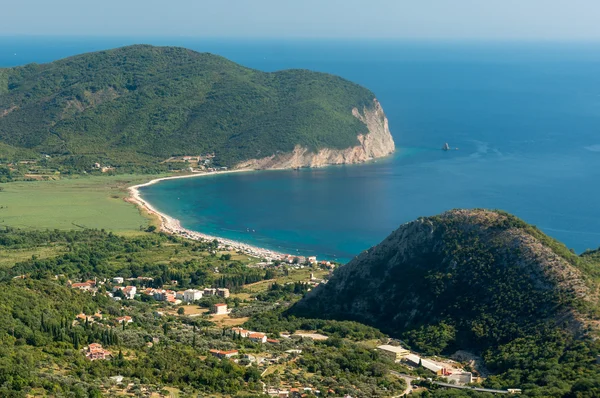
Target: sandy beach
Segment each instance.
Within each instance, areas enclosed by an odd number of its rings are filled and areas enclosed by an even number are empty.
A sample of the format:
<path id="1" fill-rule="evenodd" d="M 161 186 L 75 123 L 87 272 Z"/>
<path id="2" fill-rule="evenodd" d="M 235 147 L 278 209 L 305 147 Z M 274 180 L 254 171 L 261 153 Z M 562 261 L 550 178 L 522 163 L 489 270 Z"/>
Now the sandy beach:
<path id="1" fill-rule="evenodd" d="M 208 240 L 212 241 L 216 239 L 219 243 L 222 249 L 230 249 L 236 251 L 240 251 L 251 256 L 275 260 L 285 258 L 287 254 L 279 253 L 274 251 L 219 237 L 205 234 L 196 231 L 192 231 L 182 227 L 179 220 L 160 212 L 156 209 L 148 202 L 141 198 L 140 188 L 152 185 L 165 180 L 187 178 L 196 178 L 205 176 L 252 171 L 252 169 L 239 169 L 235 170 L 208 172 L 201 172 L 187 175 L 158 178 L 145 183 L 132 186 L 128 188 L 130 194 L 129 201 L 139 206 L 149 213 L 157 215 L 161 221 L 160 230 L 164 232 L 194 240 Z"/>

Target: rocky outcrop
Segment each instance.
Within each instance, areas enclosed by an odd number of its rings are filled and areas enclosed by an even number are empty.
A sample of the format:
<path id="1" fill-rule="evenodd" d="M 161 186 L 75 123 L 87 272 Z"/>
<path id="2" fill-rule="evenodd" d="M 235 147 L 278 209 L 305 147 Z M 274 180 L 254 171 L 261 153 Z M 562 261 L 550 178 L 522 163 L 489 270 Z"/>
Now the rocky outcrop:
<path id="1" fill-rule="evenodd" d="M 237 164 L 235 168 L 268 169 L 280 169 L 304 167 L 320 167 L 328 165 L 362 163 L 370 160 L 387 156 L 395 151 L 395 144 L 390 132 L 387 118 L 379 102 L 374 98 L 372 108 L 365 107 L 361 112 L 356 108 L 352 109 L 352 114 L 366 125 L 367 132 L 358 132 L 357 137 L 359 145 L 345 149 L 337 149 L 323 148 L 316 152 L 312 151 L 307 148 L 297 145 L 292 152 L 276 154 L 271 156 L 258 159 L 252 159 Z"/>
<path id="2" fill-rule="evenodd" d="M 7 116 L 9 114 L 14 111 L 18 109 L 18 107 L 13 105 L 7 109 L 1 110 L 0 113 L 0 118 Z"/>

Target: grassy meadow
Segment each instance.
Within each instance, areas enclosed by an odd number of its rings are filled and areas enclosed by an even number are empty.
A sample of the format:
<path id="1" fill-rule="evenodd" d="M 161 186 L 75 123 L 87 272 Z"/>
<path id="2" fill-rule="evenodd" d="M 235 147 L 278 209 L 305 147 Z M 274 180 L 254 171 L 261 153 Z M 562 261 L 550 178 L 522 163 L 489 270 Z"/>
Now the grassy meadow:
<path id="1" fill-rule="evenodd" d="M 149 215 L 141 213 L 139 209 L 123 199 L 128 196 L 127 187 L 139 183 L 145 182 L 155 177 L 146 175 L 120 175 L 118 176 L 98 176 L 62 179 L 54 181 L 13 182 L 0 185 L 0 226 L 8 226 L 26 229 L 57 229 L 64 230 L 84 228 L 104 229 L 118 233 L 132 234 L 138 232 L 154 221 Z"/>

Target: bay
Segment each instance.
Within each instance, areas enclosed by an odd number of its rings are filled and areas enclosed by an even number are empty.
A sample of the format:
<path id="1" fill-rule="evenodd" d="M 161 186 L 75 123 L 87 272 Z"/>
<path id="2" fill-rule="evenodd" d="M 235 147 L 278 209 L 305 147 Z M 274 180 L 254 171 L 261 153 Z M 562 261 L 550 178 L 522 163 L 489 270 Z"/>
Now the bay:
<path id="1" fill-rule="evenodd" d="M 387 114 L 398 149 L 394 156 L 368 164 L 295 171 L 264 171 L 166 181 L 143 189 L 143 196 L 160 210 L 180 220 L 187 228 L 277 250 L 345 261 L 383 239 L 403 222 L 455 208 L 499 208 L 515 214 L 579 252 L 600 246 L 600 45 L 593 43 L 514 43 L 281 40 L 232 40 L 177 38 L 29 38 L 0 38 L 0 65 L 9 66 L 32 62 L 45 62 L 78 53 L 140 42 L 162 45 L 176 45 L 216 53 L 250 67 L 268 71 L 290 68 L 304 68 L 337 74 L 370 88 L 377 96 Z M 459 151 L 444 152 L 439 149 L 446 142 Z"/>

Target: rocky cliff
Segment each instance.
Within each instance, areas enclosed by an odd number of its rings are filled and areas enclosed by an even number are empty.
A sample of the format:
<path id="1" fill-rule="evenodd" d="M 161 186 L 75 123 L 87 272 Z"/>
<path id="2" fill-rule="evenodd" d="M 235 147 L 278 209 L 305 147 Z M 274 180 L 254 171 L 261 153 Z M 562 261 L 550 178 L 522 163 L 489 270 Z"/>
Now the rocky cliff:
<path id="1" fill-rule="evenodd" d="M 312 151 L 300 145 L 296 145 L 293 151 L 288 153 L 281 153 L 258 159 L 252 159 L 237 164 L 235 168 L 268 169 L 280 169 L 304 167 L 320 167 L 328 165 L 362 163 L 370 160 L 387 156 L 395 151 L 395 144 L 390 132 L 387 118 L 379 102 L 374 98 L 372 107 L 364 107 L 361 113 L 357 108 L 352 109 L 352 114 L 366 126 L 366 131 L 357 133 L 358 145 L 345 149 L 336 149 L 324 148 L 317 151 Z"/>

